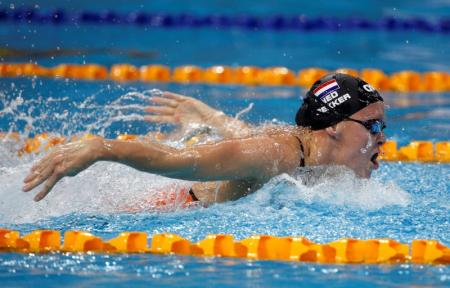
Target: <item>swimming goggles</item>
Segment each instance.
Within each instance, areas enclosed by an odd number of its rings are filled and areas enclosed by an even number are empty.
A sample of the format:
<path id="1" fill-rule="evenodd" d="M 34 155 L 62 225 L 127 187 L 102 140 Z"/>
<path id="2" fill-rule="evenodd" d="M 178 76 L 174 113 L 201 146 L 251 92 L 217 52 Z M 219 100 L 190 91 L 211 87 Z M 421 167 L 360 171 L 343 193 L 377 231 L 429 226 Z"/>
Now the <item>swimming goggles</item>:
<path id="1" fill-rule="evenodd" d="M 376 135 L 376 134 L 380 133 L 387 127 L 384 121 L 380 119 L 369 119 L 371 120 L 362 121 L 350 118 L 346 118 L 345 120 L 352 121 L 360 124 L 366 128 L 372 135 Z"/>

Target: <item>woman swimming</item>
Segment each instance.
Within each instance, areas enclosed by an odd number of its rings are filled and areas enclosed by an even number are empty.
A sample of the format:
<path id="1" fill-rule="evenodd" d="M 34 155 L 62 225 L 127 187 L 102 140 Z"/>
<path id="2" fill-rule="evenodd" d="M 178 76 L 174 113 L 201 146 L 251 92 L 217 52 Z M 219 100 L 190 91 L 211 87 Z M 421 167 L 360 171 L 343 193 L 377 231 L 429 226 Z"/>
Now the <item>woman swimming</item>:
<path id="1" fill-rule="evenodd" d="M 315 82 L 307 94 L 296 116 L 296 122 L 298 126 L 260 134 L 228 139 L 214 143 L 194 146 L 178 149 L 152 142 L 109 140 L 98 137 L 79 142 L 70 143 L 56 148 L 33 166 L 29 174 L 24 180 L 23 191 L 27 192 L 44 182 L 42 190 L 34 197 L 36 201 L 43 199 L 60 179 L 66 176 L 74 176 L 94 163 L 101 160 L 118 162 L 142 171 L 173 178 L 195 181 L 202 181 L 201 185 L 194 186 L 192 194 L 203 203 L 219 202 L 237 199 L 256 190 L 273 177 L 282 173 L 292 173 L 298 166 L 341 165 L 350 168 L 358 177 L 369 178 L 373 169 L 377 169 L 379 165 L 377 161 L 380 146 L 385 142 L 384 133 L 384 103 L 379 93 L 363 80 L 344 74 L 330 74 Z M 218 197 L 214 197 L 212 191 L 217 191 Z M 220 121 L 220 114 L 215 121 Z"/>

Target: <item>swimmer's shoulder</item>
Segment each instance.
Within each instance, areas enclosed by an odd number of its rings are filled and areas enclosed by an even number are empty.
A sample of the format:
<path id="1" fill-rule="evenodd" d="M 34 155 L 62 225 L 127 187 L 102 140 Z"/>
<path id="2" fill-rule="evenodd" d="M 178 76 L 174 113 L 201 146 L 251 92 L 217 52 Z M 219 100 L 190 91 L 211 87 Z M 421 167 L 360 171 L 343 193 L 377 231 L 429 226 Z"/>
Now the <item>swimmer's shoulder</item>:
<path id="1" fill-rule="evenodd" d="M 234 142 L 235 146 L 235 149 L 240 149 L 242 143 L 247 143 L 245 145 L 252 143 L 259 146 L 258 150 L 263 154 L 257 157 L 261 157 L 267 165 L 269 162 L 272 170 L 273 167 L 274 172 L 278 171 L 280 173 L 289 172 L 298 167 L 303 158 L 303 154 L 301 142 L 302 136 L 302 132 L 297 126 L 285 126 L 281 126 L 271 127 L 271 129 L 265 129 L 257 131 L 259 133 L 254 133 L 245 137 L 234 139 L 224 140 L 225 142 L 230 141 Z"/>
<path id="2" fill-rule="evenodd" d="M 276 144 L 277 142 L 280 146 L 282 155 L 280 160 L 284 163 L 284 165 L 286 172 L 293 170 L 300 166 L 305 166 L 304 151 L 304 143 L 305 138 L 304 131 L 295 126 L 291 126 L 289 127 L 285 127 L 276 131 L 271 131 L 268 136 L 274 139 Z"/>

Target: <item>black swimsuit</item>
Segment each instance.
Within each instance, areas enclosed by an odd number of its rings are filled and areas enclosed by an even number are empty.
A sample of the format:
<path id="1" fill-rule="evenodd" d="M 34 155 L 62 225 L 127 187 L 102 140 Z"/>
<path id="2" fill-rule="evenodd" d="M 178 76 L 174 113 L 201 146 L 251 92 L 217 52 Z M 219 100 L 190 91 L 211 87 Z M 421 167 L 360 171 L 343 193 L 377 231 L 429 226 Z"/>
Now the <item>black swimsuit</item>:
<path id="1" fill-rule="evenodd" d="M 300 167 L 305 167 L 305 158 L 304 147 L 301 140 L 296 135 L 295 138 L 299 141 L 301 152 L 300 166 L 299 164 Z"/>

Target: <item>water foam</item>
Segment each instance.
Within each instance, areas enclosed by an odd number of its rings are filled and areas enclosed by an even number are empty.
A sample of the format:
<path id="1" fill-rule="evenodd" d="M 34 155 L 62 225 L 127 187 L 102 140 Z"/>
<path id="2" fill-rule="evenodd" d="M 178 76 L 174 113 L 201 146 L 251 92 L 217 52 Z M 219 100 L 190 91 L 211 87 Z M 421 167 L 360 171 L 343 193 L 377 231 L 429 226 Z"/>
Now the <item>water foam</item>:
<path id="1" fill-rule="evenodd" d="M 99 162 L 74 177 L 67 177 L 60 181 L 45 199 L 37 203 L 32 200 L 34 194 L 38 191 L 39 187 L 28 193 L 21 192 L 22 180 L 30 169 L 32 163 L 21 163 L 14 167 L 2 167 L 0 175 L 0 182 L 3 186 L 0 193 L 0 217 L 3 223 L 26 223 L 33 222 L 53 216 L 58 216 L 70 213 L 94 213 L 99 214 L 141 212 L 148 213 L 156 212 L 155 207 L 148 204 L 148 200 L 157 198 L 162 199 L 172 193 L 176 193 L 181 189 L 190 187 L 190 182 L 176 180 L 138 171 L 120 164 L 105 162 Z M 291 210 L 295 210 L 297 206 L 306 205 L 342 207 L 372 211 L 395 205 L 404 207 L 410 203 L 410 196 L 393 182 L 382 183 L 375 179 L 357 179 L 351 171 L 340 167 L 320 167 L 316 169 L 303 169 L 292 175 L 282 174 L 274 178 L 253 194 L 230 205 L 246 206 L 258 210 L 264 207 L 270 207 L 277 210 L 282 208 Z M 183 199 L 180 198 L 172 203 L 166 210 L 171 211 L 177 210 L 182 207 Z"/>
<path id="2" fill-rule="evenodd" d="M 141 172 L 119 164 L 99 162 L 77 176 L 64 178 L 43 201 L 36 203 L 31 200 L 39 188 L 27 194 L 21 192 L 22 180 L 30 168 L 35 156 L 26 154 L 19 158 L 16 153 L 22 143 L 7 142 L 5 137 L 0 145 L 0 182 L 3 186 L 0 190 L 0 217 L 2 223 L 22 223 L 33 222 L 53 216 L 58 216 L 70 213 L 92 213 L 97 214 L 130 212 L 130 206 L 136 211 L 153 212 L 146 203 L 147 198 L 164 197 L 164 192 L 179 190 L 190 186 L 189 182 L 179 181 Z M 408 194 L 391 182 L 384 184 L 376 180 L 359 180 L 350 172 L 343 169 L 309 169 L 290 176 L 284 174 L 274 178 L 256 193 L 235 203 L 225 205 L 241 205 L 259 210 L 263 207 L 295 209 L 296 205 L 306 205 L 315 204 L 331 206 L 348 207 L 365 210 L 375 210 L 392 205 L 406 206 L 410 202 Z M 162 92 L 156 89 L 141 92 L 131 91 L 103 105 L 96 103 L 96 94 L 84 99 L 80 102 L 72 103 L 74 111 L 51 114 L 65 126 L 62 130 L 67 137 L 84 130 L 84 133 L 97 131 L 101 136 L 116 122 L 141 121 L 144 104 L 148 97 Z M 31 99 L 24 102 L 21 93 L 4 103 L 6 108 L 1 112 L 15 118 L 14 122 L 24 120 L 31 129 L 34 125 L 43 129 L 42 121 L 53 121 L 46 118 L 49 114 L 40 108 L 40 114 L 31 116 L 36 109 L 27 110 L 36 100 Z M 202 141 L 217 140 L 218 134 L 201 132 L 204 127 L 190 127 L 190 130 L 178 139 L 171 139 L 166 143 L 179 148 L 185 138 L 199 131 L 204 134 L 210 134 Z M 62 102 L 70 102 L 67 98 L 55 99 L 47 98 L 44 106 Z M 182 206 L 182 199 L 173 203 L 169 210 L 176 210 Z M 266 129 L 277 123 L 267 123 L 258 128 Z M 251 109 L 251 105 L 238 114 L 237 118 Z M 25 132 L 19 136 L 23 138 L 29 134 Z"/>
<path id="3" fill-rule="evenodd" d="M 38 187 L 27 193 L 21 192 L 22 181 L 31 167 L 31 163 L 17 165 L 17 167 L 1 168 L 0 181 L 2 185 L 0 192 L 0 218 L 2 224 L 15 223 L 29 223 L 38 221 L 49 217 L 65 215 L 71 213 L 87 213 L 98 214 L 148 212 L 155 212 L 155 207 L 147 203 L 149 199 L 166 199 L 170 192 L 176 192 L 191 185 L 189 182 L 176 180 L 138 171 L 120 164 L 105 162 L 99 162 L 74 177 L 66 177 L 57 184 L 46 198 L 39 202 L 33 202 L 33 197 L 42 187 Z M 183 199 L 179 198 L 164 209 L 173 211 L 181 208 Z"/>
<path id="4" fill-rule="evenodd" d="M 259 205 L 264 205 L 268 203 L 274 203 L 279 206 L 293 208 L 298 204 L 335 206 L 372 211 L 395 205 L 405 207 L 411 203 L 410 195 L 399 187 L 393 182 L 382 183 L 376 179 L 361 179 L 356 177 L 352 171 L 343 167 L 318 167 L 316 168 L 300 169 L 293 175 L 283 174 L 275 177 L 262 188 L 256 194 L 249 197 Z"/>

